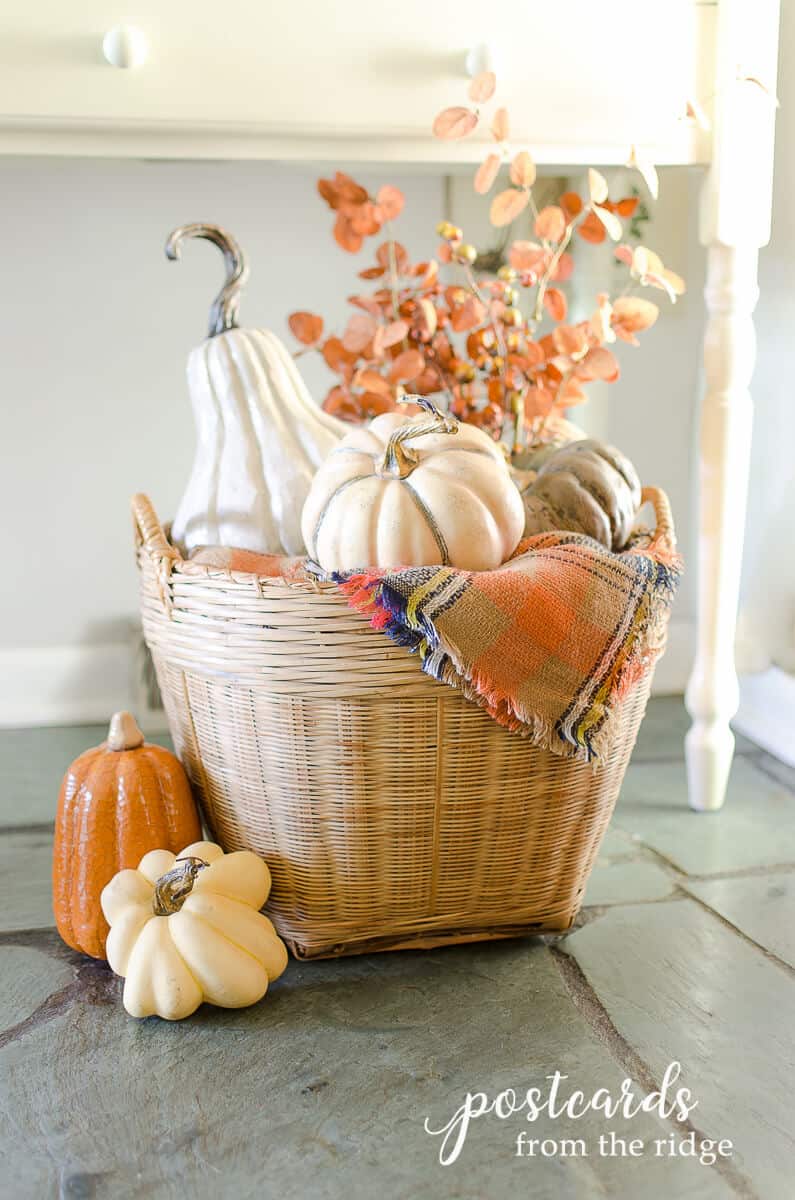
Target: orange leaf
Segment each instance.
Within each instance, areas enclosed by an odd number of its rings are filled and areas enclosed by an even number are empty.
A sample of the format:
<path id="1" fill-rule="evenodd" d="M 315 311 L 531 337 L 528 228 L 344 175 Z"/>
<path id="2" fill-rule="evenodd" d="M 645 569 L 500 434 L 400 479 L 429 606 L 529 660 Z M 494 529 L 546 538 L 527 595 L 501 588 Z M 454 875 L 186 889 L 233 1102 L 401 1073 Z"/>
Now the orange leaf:
<path id="1" fill-rule="evenodd" d="M 581 198 L 577 193 L 571 192 L 566 192 L 559 198 L 559 205 L 564 212 L 568 222 L 579 215 L 582 210 L 583 202 Z"/>
<path id="2" fill-rule="evenodd" d="M 614 302 L 611 322 L 616 335 L 623 340 L 638 345 L 637 339 L 633 336 L 636 332 L 640 332 L 652 326 L 659 315 L 659 309 L 654 303 L 639 297 L 631 297 L 620 297 Z"/>
<path id="3" fill-rule="evenodd" d="M 510 179 L 516 186 L 526 188 L 532 186 L 536 178 L 536 167 L 531 156 L 526 150 L 521 150 L 513 159 L 510 169 Z"/>
<path id="4" fill-rule="evenodd" d="M 388 381 L 372 369 L 363 369 L 356 372 L 353 380 L 353 384 L 367 391 L 392 397 L 392 389 Z"/>
<path id="5" fill-rule="evenodd" d="M 393 361 L 390 371 L 389 377 L 392 382 L 406 382 L 416 378 L 425 369 L 425 362 L 421 353 L 415 349 L 410 349 L 403 352 Z"/>
<path id="6" fill-rule="evenodd" d="M 463 138 L 474 130 L 478 122 L 477 114 L 467 108 L 459 106 L 455 106 L 445 109 L 437 115 L 432 128 L 433 133 L 437 138 L 450 140 Z"/>
<path id="7" fill-rule="evenodd" d="M 501 380 L 497 378 L 493 378 L 488 381 L 487 388 L 487 392 L 488 400 L 493 404 L 499 404 L 504 398 L 504 393 L 505 389 Z"/>
<path id="8" fill-rule="evenodd" d="M 384 220 L 392 220 L 399 216 L 405 205 L 405 197 L 401 190 L 392 185 L 384 185 L 379 190 L 376 197 L 376 202 L 380 209 Z"/>
<path id="9" fill-rule="evenodd" d="M 480 410 L 470 411 L 466 416 L 466 422 L 486 432 L 496 441 L 500 438 L 505 418 L 504 410 L 499 403 L 490 403 Z M 491 389 L 491 384 L 490 380 L 489 389 Z"/>
<path id="10" fill-rule="evenodd" d="M 618 379 L 620 372 L 619 364 L 614 354 L 609 350 L 603 347 L 593 347 L 577 365 L 575 371 L 577 378 L 584 381 L 599 380 L 612 382 Z"/>
<path id="11" fill-rule="evenodd" d="M 621 217 L 626 218 L 633 216 L 639 204 L 639 197 L 627 197 L 619 200 L 616 206 L 616 210 Z"/>
<path id="12" fill-rule="evenodd" d="M 549 288 L 545 291 L 543 300 L 544 306 L 552 319 L 559 322 L 565 320 L 567 313 L 567 301 L 564 293 L 556 288 Z"/>
<path id="13" fill-rule="evenodd" d="M 356 399 L 352 397 L 348 391 L 341 386 L 337 385 L 331 388 L 324 399 L 322 406 L 325 411 L 343 420 L 354 422 L 360 421 L 364 418 L 360 407 Z"/>
<path id="14" fill-rule="evenodd" d="M 412 389 L 421 395 L 427 395 L 444 390 L 444 383 L 435 367 L 431 367 L 425 369 L 416 379 L 412 381 Z"/>
<path id="15" fill-rule="evenodd" d="M 438 322 L 438 317 L 436 309 L 431 301 L 426 298 L 420 298 L 418 302 L 418 317 L 417 322 L 420 333 L 426 340 L 430 340 L 436 330 Z"/>
<path id="16" fill-rule="evenodd" d="M 352 229 L 349 218 L 344 214 L 339 212 L 334 227 L 334 237 L 340 247 L 350 253 L 356 253 L 361 249 L 363 238 Z"/>
<path id="17" fill-rule="evenodd" d="M 495 153 L 490 153 L 479 167 L 475 175 L 474 182 L 474 190 L 480 194 L 485 194 L 490 190 L 499 172 L 501 160 L 499 156 Z"/>
<path id="18" fill-rule="evenodd" d="M 537 344 L 543 354 L 544 358 L 548 360 L 554 357 L 558 352 L 558 348 L 555 343 L 555 339 L 552 332 L 540 338 Z"/>
<path id="19" fill-rule="evenodd" d="M 573 378 L 568 378 L 559 390 L 555 398 L 555 406 L 561 408 L 569 408 L 582 403 L 587 399 L 586 395 L 577 381 Z"/>
<path id="20" fill-rule="evenodd" d="M 543 270 L 548 253 L 538 244 L 530 241 L 517 240 L 511 246 L 509 252 L 509 263 L 516 271 L 539 271 Z"/>
<path id="21" fill-rule="evenodd" d="M 336 210 L 339 203 L 339 196 L 337 190 L 332 181 L 323 179 L 319 179 L 317 185 L 317 189 L 320 195 L 332 210 Z"/>
<path id="22" fill-rule="evenodd" d="M 543 387 L 532 387 L 527 390 L 524 403 L 525 415 L 528 421 L 538 417 L 546 417 L 551 411 L 554 405 L 555 397 L 552 391 Z"/>
<path id="23" fill-rule="evenodd" d="M 371 315 L 364 313 L 355 313 L 350 318 L 342 339 L 342 344 L 345 350 L 352 352 L 361 352 L 371 341 L 377 329 L 376 321 Z"/>
<path id="24" fill-rule="evenodd" d="M 404 320 L 397 320 L 377 329 L 373 337 L 373 349 L 375 354 L 379 355 L 388 348 L 399 343 L 407 336 L 409 327 Z"/>
<path id="25" fill-rule="evenodd" d="M 470 294 L 467 289 L 458 285 L 453 285 L 445 288 L 444 295 L 447 303 L 451 309 L 464 304 Z"/>
<path id="26" fill-rule="evenodd" d="M 574 269 L 574 258 L 567 252 L 563 252 L 560 256 L 556 267 L 553 272 L 551 277 L 557 281 L 564 282 L 570 278 Z"/>
<path id="27" fill-rule="evenodd" d="M 346 174 L 338 171 L 335 175 L 333 183 L 341 201 L 355 205 L 363 204 L 369 199 L 367 190 Z"/>
<path id="28" fill-rule="evenodd" d="M 463 332 L 470 330 L 481 324 L 485 317 L 485 308 L 482 302 L 476 297 L 470 294 L 466 294 L 465 299 L 451 310 L 451 324 L 454 331 Z"/>
<path id="29" fill-rule="evenodd" d="M 419 277 L 418 288 L 425 289 L 430 287 L 435 284 L 438 278 L 438 263 L 434 258 L 426 261 L 416 264 L 411 268 L 409 273 L 415 277 Z"/>
<path id="30" fill-rule="evenodd" d="M 402 274 L 409 268 L 409 261 L 407 252 L 404 246 L 396 242 L 385 242 L 378 246 L 376 253 L 376 259 L 379 264 L 386 269 L 391 269 L 391 264 L 390 260 L 393 255 L 398 273 Z M 390 255 L 390 244 L 392 247 L 392 252 Z"/>
<path id="31" fill-rule="evenodd" d="M 323 318 L 309 312 L 299 311 L 290 315 L 288 319 L 289 328 L 298 341 L 305 345 L 312 345 L 320 339 L 323 331 Z"/>
<path id="32" fill-rule="evenodd" d="M 555 242 L 561 241 L 566 231 L 566 218 L 562 209 L 557 206 L 547 206 L 540 211 L 535 221 L 535 232 L 537 236 Z"/>
<path id="33" fill-rule="evenodd" d="M 469 98 L 475 103 L 482 103 L 488 101 L 493 96 L 496 85 L 496 77 L 494 73 L 490 71 L 483 71 L 475 76 L 470 84 L 468 91 Z"/>
<path id="34" fill-rule="evenodd" d="M 530 195 L 528 191 L 509 188 L 497 194 L 492 203 L 490 211 L 490 219 L 492 224 L 497 227 L 502 227 L 508 225 L 520 215 L 529 202 Z"/>
<path id="35" fill-rule="evenodd" d="M 340 338 L 332 337 L 327 339 L 322 348 L 323 358 L 331 370 L 344 372 L 345 367 L 349 367 L 358 357 L 358 353 L 346 351 Z"/>
<path id="36" fill-rule="evenodd" d="M 365 311 L 376 317 L 380 316 L 381 310 L 379 304 L 373 297 L 364 295 L 354 295 L 347 298 L 348 303 Z"/>
<path id="37" fill-rule="evenodd" d="M 379 392 L 367 391 L 357 398 L 364 417 L 368 419 L 396 409 L 396 404 L 393 397 Z"/>
<path id="38" fill-rule="evenodd" d="M 492 120 L 491 131 L 493 138 L 497 141 L 506 141 L 509 136 L 509 114 L 506 108 L 502 107 L 497 109 Z"/>
<path id="39" fill-rule="evenodd" d="M 587 242 L 595 244 L 599 244 L 605 240 L 607 235 L 604 225 L 593 212 L 589 212 L 581 223 L 577 227 L 577 231 L 580 237 Z"/>
<path id="40" fill-rule="evenodd" d="M 586 330 L 581 326 L 572 326 L 561 324 L 553 331 L 552 338 L 559 353 L 575 361 L 581 360 L 588 350 L 588 338 Z"/>
<path id="41" fill-rule="evenodd" d="M 364 204 L 354 207 L 348 216 L 349 225 L 352 232 L 364 236 L 371 236 L 380 232 L 381 224 L 376 214 L 376 206 L 367 200 Z"/>
<path id="42" fill-rule="evenodd" d="M 385 272 L 385 267 L 376 267 L 368 268 L 359 272 L 358 277 L 364 280 L 371 280 L 379 278 L 383 276 Z"/>

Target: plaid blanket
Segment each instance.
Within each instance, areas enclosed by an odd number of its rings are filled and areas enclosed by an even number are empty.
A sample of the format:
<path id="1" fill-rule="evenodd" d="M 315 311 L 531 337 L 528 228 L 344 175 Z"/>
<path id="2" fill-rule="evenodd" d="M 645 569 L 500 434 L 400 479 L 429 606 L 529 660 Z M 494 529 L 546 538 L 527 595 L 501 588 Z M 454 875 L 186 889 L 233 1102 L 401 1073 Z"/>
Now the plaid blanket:
<path id="1" fill-rule="evenodd" d="M 593 761 L 608 750 L 611 712 L 614 702 L 651 667 L 663 648 L 668 611 L 680 571 L 680 560 L 667 546 L 641 533 L 623 553 L 612 553 L 584 535 L 554 532 L 525 539 L 512 559 L 495 571 L 471 573 L 447 567 L 426 567 L 325 576 L 311 563 L 307 569 L 336 583 L 354 608 L 370 617 L 372 625 L 419 657 L 423 670 L 483 706 L 496 721 L 561 755 Z M 213 548 L 196 557 L 207 563 L 271 576 L 279 574 L 295 577 L 299 562 Z"/>

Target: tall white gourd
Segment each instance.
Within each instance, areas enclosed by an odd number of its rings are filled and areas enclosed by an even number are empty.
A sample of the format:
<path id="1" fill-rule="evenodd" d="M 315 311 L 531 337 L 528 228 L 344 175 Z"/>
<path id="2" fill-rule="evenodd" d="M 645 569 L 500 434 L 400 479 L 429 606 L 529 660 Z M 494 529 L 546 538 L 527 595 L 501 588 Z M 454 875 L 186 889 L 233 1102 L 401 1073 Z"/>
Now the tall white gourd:
<path id="1" fill-rule="evenodd" d="M 301 532 L 301 511 L 316 470 L 349 428 L 321 410 L 313 401 L 289 352 L 275 335 L 266 330 L 238 328 L 237 317 L 240 293 L 249 273 L 237 241 L 218 226 L 197 223 L 177 228 L 167 240 L 166 255 L 177 260 L 184 237 L 203 237 L 222 249 L 228 275 L 211 309 L 208 339 L 188 355 L 187 374 L 197 433 L 196 451 L 190 479 L 173 521 L 172 539 L 185 553 L 201 545 L 224 545 L 263 553 L 302 554 L 305 548 Z"/>

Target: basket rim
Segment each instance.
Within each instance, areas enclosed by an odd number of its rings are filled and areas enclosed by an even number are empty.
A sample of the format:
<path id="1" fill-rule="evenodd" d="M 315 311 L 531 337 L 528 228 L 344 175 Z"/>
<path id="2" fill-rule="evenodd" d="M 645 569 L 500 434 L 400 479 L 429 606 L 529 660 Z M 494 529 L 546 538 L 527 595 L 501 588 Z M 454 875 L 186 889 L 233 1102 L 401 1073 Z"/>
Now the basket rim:
<path id="1" fill-rule="evenodd" d="M 207 564 L 184 558 L 179 549 L 169 539 L 170 525 L 161 523 L 148 496 L 138 492 L 131 501 L 137 555 L 146 554 L 166 577 L 173 572 L 185 577 L 227 580 L 231 582 L 303 593 L 307 595 L 332 592 L 338 593 L 337 584 L 316 578 L 307 573 L 290 575 L 270 575 Z M 642 504 L 651 504 L 655 514 L 655 527 L 649 549 L 654 545 L 672 553 L 676 553 L 676 539 L 669 500 L 664 490 L 653 487 L 647 487 L 642 489 Z"/>

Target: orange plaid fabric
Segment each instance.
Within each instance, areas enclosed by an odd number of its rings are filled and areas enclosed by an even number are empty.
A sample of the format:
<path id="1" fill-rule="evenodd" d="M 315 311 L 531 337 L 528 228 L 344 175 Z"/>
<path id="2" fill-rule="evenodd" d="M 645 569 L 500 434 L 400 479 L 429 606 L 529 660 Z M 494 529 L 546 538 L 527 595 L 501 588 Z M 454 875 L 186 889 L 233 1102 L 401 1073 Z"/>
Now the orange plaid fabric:
<path id="1" fill-rule="evenodd" d="M 662 651 L 669 607 L 680 571 L 679 559 L 646 537 L 639 537 L 631 549 L 617 555 L 580 534 L 548 533 L 527 539 L 513 558 L 496 571 L 473 573 L 440 566 L 333 576 L 354 607 L 371 617 L 372 624 L 419 656 L 425 672 L 459 689 L 488 710 L 495 720 L 559 754 L 591 760 L 601 756 L 609 744 L 611 710 L 616 697 L 650 667 Z"/>

